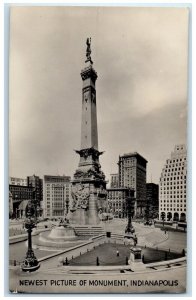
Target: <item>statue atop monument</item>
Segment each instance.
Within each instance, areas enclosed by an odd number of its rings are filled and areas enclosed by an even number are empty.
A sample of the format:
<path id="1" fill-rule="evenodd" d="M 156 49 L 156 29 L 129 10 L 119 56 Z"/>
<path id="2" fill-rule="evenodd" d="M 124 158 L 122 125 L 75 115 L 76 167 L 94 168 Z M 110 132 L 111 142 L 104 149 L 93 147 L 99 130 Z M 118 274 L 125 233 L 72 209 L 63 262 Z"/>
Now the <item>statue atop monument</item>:
<path id="1" fill-rule="evenodd" d="M 90 62 L 92 65 L 93 63 L 91 59 L 91 38 L 87 38 L 86 43 L 87 47 L 86 52 L 86 56 L 87 60 L 85 62 L 91 61 Z"/>

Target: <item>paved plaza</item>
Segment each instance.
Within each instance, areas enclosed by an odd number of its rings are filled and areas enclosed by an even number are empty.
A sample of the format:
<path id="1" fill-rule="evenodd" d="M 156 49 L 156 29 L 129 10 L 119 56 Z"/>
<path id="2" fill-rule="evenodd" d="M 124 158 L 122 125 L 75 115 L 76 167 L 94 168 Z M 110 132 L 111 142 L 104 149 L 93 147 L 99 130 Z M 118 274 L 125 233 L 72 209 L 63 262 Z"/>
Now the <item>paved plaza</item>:
<path id="1" fill-rule="evenodd" d="M 105 244 L 101 245 L 93 250 L 73 259 L 69 261 L 69 265 L 83 265 L 81 266 L 90 265 L 96 265 L 97 261 L 97 257 L 98 259 L 99 265 L 125 265 L 127 261 L 125 260 L 129 258 L 130 254 L 130 247 L 126 245 L 124 245 L 113 243 L 108 243 L 110 244 Z M 181 257 L 181 254 L 178 254 L 166 251 L 146 248 L 142 247 L 142 252 L 144 263 L 150 263 L 160 261 L 173 259 Z M 117 256 L 117 251 L 119 252 L 119 256 Z"/>
<path id="2" fill-rule="evenodd" d="M 18 242 L 10 245 L 10 259 L 12 263 L 10 267 L 10 290 L 13 291 L 33 293 L 42 293 L 46 292 L 59 293 L 67 293 L 75 291 L 76 289 L 72 284 L 58 283 L 62 280 L 69 280 L 77 284 L 77 293 L 84 293 L 89 292 L 98 293 L 102 291 L 109 292 L 118 293 L 167 292 L 173 293 L 180 292 L 185 292 L 186 282 L 186 263 L 181 263 L 169 268 L 162 266 L 154 268 L 153 267 L 139 272 L 133 272 L 130 267 L 124 274 L 117 269 L 105 270 L 105 266 L 109 267 L 126 265 L 130 252 L 130 246 L 126 245 L 115 236 L 115 234 L 123 235 L 127 223 L 126 220 L 114 220 L 101 224 L 106 231 L 111 231 L 114 236 L 111 242 L 104 238 L 98 240 L 95 247 L 91 246 L 88 241 L 82 241 L 85 245 L 82 247 L 81 256 L 77 249 L 69 253 L 69 249 L 59 250 L 36 248 L 34 250 L 36 256 L 41 262 L 41 266 L 39 270 L 33 273 L 25 273 L 21 271 L 19 265 L 13 267 L 13 260 L 20 262 L 24 259 L 27 249 L 27 241 Z M 167 261 L 181 256 L 182 250 L 186 248 L 186 232 L 165 232 L 157 228 L 145 226 L 141 223 L 134 223 L 135 230 L 138 237 L 139 244 L 142 248 L 142 255 L 144 255 L 144 264 L 164 260 L 166 251 L 178 251 L 177 255 L 167 254 Z M 86 271 L 82 270 L 77 274 L 69 274 L 66 270 L 71 267 L 75 268 L 82 266 L 87 266 Z M 97 268 L 97 257 L 99 257 L 99 265 L 95 272 L 88 276 L 91 266 Z M 113 282 L 115 286 L 107 287 L 107 282 L 105 287 L 102 286 L 104 279 Z M 81 278 L 87 281 L 88 285 L 86 288 L 78 283 Z M 68 255 L 68 266 L 62 266 L 61 261 L 65 259 Z M 158 286 L 148 285 L 147 279 L 154 283 Z M 121 280 L 120 286 L 116 285 L 117 280 Z M 122 282 L 126 283 L 122 288 Z M 157 283 L 157 278 L 161 281 Z M 55 280 L 56 284 L 51 283 Z M 49 228 L 52 225 L 48 223 Z M 118 250 L 119 256 L 116 255 Z"/>
<path id="3" fill-rule="evenodd" d="M 186 232 L 167 232 L 167 235 L 165 235 L 165 232 L 159 229 L 151 227 L 145 226 L 142 224 L 134 223 L 135 230 L 138 236 L 138 244 L 142 246 L 154 247 L 158 247 L 158 248 L 167 250 L 176 251 L 180 253 L 186 248 L 186 242 L 187 236 Z M 9 259 L 12 260 L 22 261 L 26 253 L 27 249 L 27 241 L 20 242 L 10 245 L 9 250 Z M 120 220 L 116 219 L 102 224 L 103 228 L 107 231 L 111 231 L 113 233 L 123 234 L 128 220 Z M 58 251 L 51 248 L 45 249 L 36 247 L 34 250 L 36 255 L 38 259 L 50 254 L 57 253 Z M 47 224 L 49 228 L 54 223 L 50 221 L 48 222 L 40 223 L 38 228 L 43 228 Z M 67 249 L 73 245 L 71 244 L 67 244 Z M 37 238 L 36 235 L 33 240 Z"/>

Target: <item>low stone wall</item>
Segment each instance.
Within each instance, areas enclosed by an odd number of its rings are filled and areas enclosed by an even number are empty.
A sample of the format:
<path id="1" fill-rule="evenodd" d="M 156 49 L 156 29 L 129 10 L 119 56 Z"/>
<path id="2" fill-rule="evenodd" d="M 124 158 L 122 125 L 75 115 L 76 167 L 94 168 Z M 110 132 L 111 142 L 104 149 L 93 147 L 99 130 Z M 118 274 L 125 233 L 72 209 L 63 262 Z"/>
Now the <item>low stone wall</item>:
<path id="1" fill-rule="evenodd" d="M 177 265 L 183 265 L 185 264 L 187 260 L 185 256 L 183 257 L 171 260 L 161 261 L 159 262 L 146 264 L 146 268 L 153 268 L 155 269 L 161 267 L 169 267 L 167 266 L 171 267 Z"/>
<path id="2" fill-rule="evenodd" d="M 61 274 L 59 273 L 68 274 L 81 274 L 87 272 L 93 274 L 107 274 L 108 272 L 113 273 L 128 273 L 132 272 L 137 273 L 146 273 L 158 270 L 168 270 L 168 268 L 175 268 L 184 267 L 186 264 L 186 257 L 175 259 L 172 260 L 153 263 L 147 264 L 143 264 L 143 267 L 138 270 L 133 270 L 131 265 L 124 265 L 118 266 L 120 265 L 112 266 L 61 266 L 49 271 L 52 274 Z M 48 270 L 44 270 L 43 273 L 48 273 Z"/>
<path id="3" fill-rule="evenodd" d="M 13 244 L 27 240 L 28 236 L 27 234 L 21 234 L 23 235 L 14 236 L 9 238 L 9 244 Z"/>
<path id="4" fill-rule="evenodd" d="M 12 244 L 20 242 L 27 240 L 28 236 L 28 235 L 26 232 L 25 234 L 17 235 L 18 236 L 13 236 L 9 237 L 9 244 Z M 46 229 L 40 229 L 33 232 L 32 231 L 32 236 L 38 235 L 40 233 L 45 231 L 49 231 L 51 229 L 46 228 L 48 229 L 44 228 Z"/>
<path id="5" fill-rule="evenodd" d="M 99 245 L 105 243 L 106 241 L 105 235 L 103 233 L 102 235 L 95 237 L 92 238 L 88 241 L 67 249 L 61 250 L 63 251 L 58 251 L 58 252 L 51 255 L 46 256 L 40 259 L 39 258 L 39 262 L 42 262 L 49 259 L 62 254 L 64 256 L 62 257 L 67 257 L 68 260 L 79 256 L 88 251 L 92 250 Z"/>

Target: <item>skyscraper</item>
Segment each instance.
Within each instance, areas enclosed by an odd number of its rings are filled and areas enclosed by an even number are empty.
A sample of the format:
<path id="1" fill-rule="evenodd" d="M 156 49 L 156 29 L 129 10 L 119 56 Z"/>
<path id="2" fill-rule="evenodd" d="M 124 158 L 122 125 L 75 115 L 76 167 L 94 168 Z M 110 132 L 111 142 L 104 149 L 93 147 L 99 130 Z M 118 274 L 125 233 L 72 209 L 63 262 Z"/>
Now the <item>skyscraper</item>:
<path id="1" fill-rule="evenodd" d="M 40 203 L 43 199 L 43 179 L 39 178 L 39 176 L 36 176 L 35 174 L 31 176 L 27 176 L 27 186 L 31 186 L 34 187 L 35 194 L 35 198 L 39 206 L 40 206 Z"/>
<path id="2" fill-rule="evenodd" d="M 155 218 L 158 217 L 159 203 L 159 185 L 154 183 L 147 183 L 146 186 L 146 200 L 147 208 L 149 211 L 149 217 Z"/>
<path id="3" fill-rule="evenodd" d="M 119 186 L 134 189 L 135 193 L 135 216 L 139 216 L 144 215 L 144 212 L 146 204 L 146 170 L 147 160 L 140 155 L 139 153 L 135 152 L 131 153 L 125 154 L 123 156 L 119 156 L 119 160 L 118 164 L 119 168 Z"/>
<path id="4" fill-rule="evenodd" d="M 119 174 L 117 173 L 113 174 L 110 174 L 111 178 L 111 185 L 110 183 L 111 188 L 115 188 L 119 187 Z"/>
<path id="5" fill-rule="evenodd" d="M 159 185 L 159 191 L 160 196 L 159 201 L 159 218 L 161 219 L 165 218 L 165 220 L 184 221 L 186 220 L 186 203 L 187 171 L 187 153 L 185 145 L 176 145 L 173 152 L 171 154 L 169 159 L 167 159 L 161 173 Z"/>
<path id="6" fill-rule="evenodd" d="M 116 188 L 112 187 L 108 189 L 107 190 L 107 200 L 108 210 L 113 213 L 114 217 L 117 218 L 127 218 L 127 201 L 133 201 L 135 200 L 134 195 L 134 190 L 129 188 L 118 187 Z"/>

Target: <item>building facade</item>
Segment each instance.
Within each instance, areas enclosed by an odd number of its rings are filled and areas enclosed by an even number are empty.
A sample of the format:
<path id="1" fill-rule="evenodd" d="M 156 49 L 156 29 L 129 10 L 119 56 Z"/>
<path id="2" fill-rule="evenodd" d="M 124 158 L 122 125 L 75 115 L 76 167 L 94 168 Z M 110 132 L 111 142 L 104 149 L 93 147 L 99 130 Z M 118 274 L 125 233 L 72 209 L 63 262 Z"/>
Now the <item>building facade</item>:
<path id="1" fill-rule="evenodd" d="M 31 176 L 27 176 L 27 186 L 30 186 L 34 188 L 34 201 L 36 201 L 37 209 L 39 211 L 39 215 L 42 215 L 42 210 L 43 192 L 43 179 L 39 178 L 39 176 L 33 175 Z"/>
<path id="2" fill-rule="evenodd" d="M 119 186 L 119 174 L 117 173 L 115 174 L 110 174 L 111 178 L 111 179 L 110 183 L 112 184 L 110 184 L 111 188 L 118 188 Z"/>
<path id="3" fill-rule="evenodd" d="M 19 185 L 26 186 L 27 186 L 27 179 L 14 177 L 9 177 L 9 184 L 12 185 L 18 185 L 21 186 Z"/>
<path id="4" fill-rule="evenodd" d="M 157 218 L 159 213 L 159 185 L 154 183 L 147 183 L 146 186 L 146 202 L 147 208 L 149 211 L 149 217 L 152 218 Z"/>
<path id="5" fill-rule="evenodd" d="M 43 200 L 43 179 L 39 178 L 39 176 L 33 175 L 31 176 L 27 176 L 27 185 L 30 186 L 34 187 L 35 191 L 35 196 L 36 198 L 39 202 Z"/>
<path id="6" fill-rule="evenodd" d="M 134 201 L 134 190 L 126 188 L 111 188 L 107 189 L 107 197 L 108 211 L 113 214 L 115 218 L 127 218 L 127 200 L 132 201 Z"/>
<path id="7" fill-rule="evenodd" d="M 33 199 L 34 198 L 33 187 L 29 186 L 17 185 L 9 185 L 9 191 L 12 196 L 13 214 L 9 217 L 16 218 L 21 218 L 25 217 L 25 203 L 27 206 L 28 201 Z"/>
<path id="8" fill-rule="evenodd" d="M 146 202 L 146 172 L 147 160 L 140 155 L 139 153 L 135 152 L 131 153 L 125 154 L 123 156 L 119 156 L 119 160 L 118 164 L 119 168 L 119 186 L 121 187 L 130 188 L 134 190 L 135 192 L 135 210 L 134 215 L 137 217 L 143 216 L 145 212 Z"/>
<path id="9" fill-rule="evenodd" d="M 71 195 L 71 178 L 68 176 L 61 176 L 45 175 L 44 177 L 43 192 L 44 204 L 43 202 L 44 216 L 46 218 L 59 218 L 65 217 L 68 212 L 69 208 L 69 203 Z"/>
<path id="10" fill-rule="evenodd" d="M 187 194 L 186 196 L 187 178 L 187 153 L 185 145 L 176 145 L 173 152 L 171 154 L 170 158 L 166 160 L 166 162 L 162 170 L 159 185 L 160 196 L 159 199 L 159 219 L 163 220 L 164 219 L 169 221 L 173 220 L 174 221 L 186 221 L 186 213 L 187 215 L 186 206 L 186 200 Z"/>
<path id="11" fill-rule="evenodd" d="M 31 200 L 35 201 L 37 216 L 38 216 L 42 215 L 42 211 L 41 206 L 42 208 L 43 192 L 43 180 L 38 177 L 40 176 L 32 175 L 34 176 L 29 176 L 28 175 L 26 179 L 15 177 L 9 177 L 9 191 L 12 195 L 13 201 L 13 210 L 12 217 L 17 218 L 23 217 L 25 216 L 25 212 L 26 206 L 29 200 Z"/>

